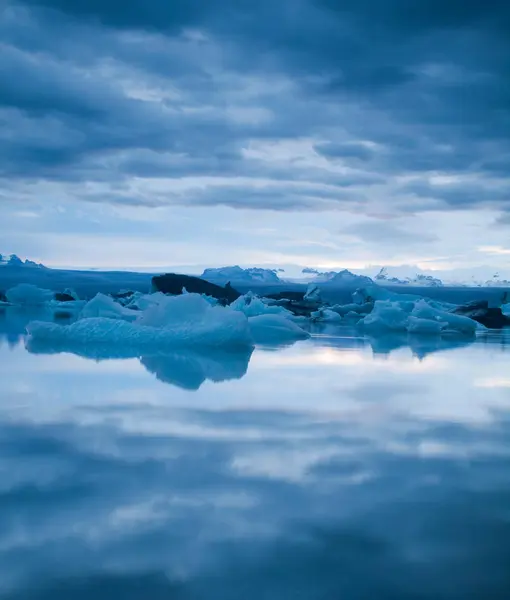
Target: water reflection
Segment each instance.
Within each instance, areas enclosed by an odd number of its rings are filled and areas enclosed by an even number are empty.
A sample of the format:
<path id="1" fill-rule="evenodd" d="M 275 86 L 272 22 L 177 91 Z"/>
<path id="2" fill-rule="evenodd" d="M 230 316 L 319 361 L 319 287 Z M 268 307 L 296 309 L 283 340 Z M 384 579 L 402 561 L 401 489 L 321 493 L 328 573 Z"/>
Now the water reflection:
<path id="1" fill-rule="evenodd" d="M 181 349 L 174 352 L 157 352 L 147 355 L 147 349 L 129 345 L 81 344 L 63 343 L 58 344 L 32 340 L 26 342 L 26 349 L 33 354 L 50 354 L 68 353 L 97 361 L 137 358 L 147 370 L 163 382 L 190 390 L 196 390 L 207 381 L 218 382 L 242 378 L 247 372 L 252 351 L 228 352 L 215 349 L 203 350 L 191 350 Z M 311 343 L 325 347 L 348 349 L 370 348 L 375 355 L 385 356 L 405 348 L 410 349 L 412 355 L 422 359 L 436 352 L 467 347 L 476 341 L 504 346 L 508 343 L 507 332 L 490 332 L 478 338 L 455 336 L 446 337 L 402 334 L 388 334 L 380 336 L 365 336 L 356 328 L 331 325 L 314 325 L 311 331 L 314 337 Z M 32 310 L 5 307 L 0 313 L 0 339 L 5 338 L 10 348 L 15 348 L 24 338 L 26 325 L 33 319 L 69 323 L 75 316 L 68 313 L 59 315 L 48 309 Z M 257 346 L 268 352 L 278 352 L 293 345 L 296 341 L 280 343 L 274 341 Z"/>
<path id="2" fill-rule="evenodd" d="M 38 308 L 32 307 L 26 308 L 22 307 L 0 306 L 0 345 L 4 339 L 10 347 L 14 348 L 23 341 L 26 331 L 26 326 L 30 321 L 37 320 L 62 323 L 67 324 L 71 322 L 75 316 L 71 311 L 54 310 L 44 307 Z"/>
<path id="3" fill-rule="evenodd" d="M 207 366 L 203 357 L 174 357 L 126 358 L 95 361 L 71 353 L 31 354 L 20 344 L 13 349 L 0 348 L 0 594 L 9 600 L 88 598 L 274 599 L 298 597 L 309 598 L 456 600 L 506 597 L 510 586 L 510 523 L 507 516 L 510 503 L 510 388 L 508 384 L 508 350 L 501 336 L 490 336 L 471 344 L 424 347 L 386 341 L 387 353 L 375 353 L 372 341 L 346 334 L 336 339 L 327 335 L 271 352 L 258 348 L 246 361 L 251 366 L 242 378 L 223 376 L 244 372 L 243 360 L 235 367 L 220 357 Z"/>

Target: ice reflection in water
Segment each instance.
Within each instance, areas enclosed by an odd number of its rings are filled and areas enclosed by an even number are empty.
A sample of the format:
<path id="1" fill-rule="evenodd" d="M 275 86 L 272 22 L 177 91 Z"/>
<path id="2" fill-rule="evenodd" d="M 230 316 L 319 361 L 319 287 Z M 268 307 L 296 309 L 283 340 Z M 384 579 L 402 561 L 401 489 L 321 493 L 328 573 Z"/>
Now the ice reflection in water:
<path id="1" fill-rule="evenodd" d="M 282 349 L 258 349 L 250 356 L 155 355 L 151 357 L 111 358 L 87 350 L 94 361 L 71 353 L 32 354 L 22 345 L 0 345 L 0 515 L 0 592 L 7 599 L 104 598 L 344 598 L 423 599 L 506 598 L 510 583 L 510 541 L 509 355 L 504 332 L 475 341 L 393 337 L 364 340 L 349 330 L 329 329 L 316 338 Z M 20 334 L 21 317 L 1 322 L 3 337 Z"/>

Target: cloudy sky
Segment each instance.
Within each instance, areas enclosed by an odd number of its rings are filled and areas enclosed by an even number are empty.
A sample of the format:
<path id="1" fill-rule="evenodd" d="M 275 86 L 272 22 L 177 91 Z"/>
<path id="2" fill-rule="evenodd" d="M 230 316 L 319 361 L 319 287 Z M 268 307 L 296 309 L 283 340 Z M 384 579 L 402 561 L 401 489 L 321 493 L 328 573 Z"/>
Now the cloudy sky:
<path id="1" fill-rule="evenodd" d="M 449 268 L 486 264 L 498 269 L 510 264 L 510 5 L 507 0 L 134 0 L 29 0 L 22 2 L 3 1 L 0 8 L 0 252 L 12 252 L 57 266 L 131 266 L 251 264 L 288 264 L 354 268 L 369 264 L 415 263 L 427 268 Z"/>

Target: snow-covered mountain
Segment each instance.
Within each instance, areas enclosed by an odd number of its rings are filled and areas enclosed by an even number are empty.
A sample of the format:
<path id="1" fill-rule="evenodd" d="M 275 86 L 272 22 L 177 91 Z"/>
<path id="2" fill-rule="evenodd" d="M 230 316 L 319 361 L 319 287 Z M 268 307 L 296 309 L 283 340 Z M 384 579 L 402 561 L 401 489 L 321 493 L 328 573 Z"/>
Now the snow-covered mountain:
<path id="1" fill-rule="evenodd" d="M 361 287 L 374 284 L 373 280 L 369 277 L 355 274 L 348 270 L 345 269 L 339 272 L 331 272 L 325 273 L 328 277 L 325 283 L 334 286 L 351 287 L 356 286 Z"/>
<path id="2" fill-rule="evenodd" d="M 476 284 L 485 287 L 510 287 L 510 281 L 506 279 L 502 279 L 499 274 L 500 273 L 496 273 L 492 278 L 482 283 Z"/>
<path id="3" fill-rule="evenodd" d="M 374 282 L 371 278 L 364 275 L 358 275 L 346 269 L 339 271 L 320 271 L 316 269 L 308 267 L 304 267 L 301 271 L 305 281 L 315 284 L 326 284 L 338 287 L 360 287 L 373 284 Z"/>
<path id="4" fill-rule="evenodd" d="M 374 282 L 371 278 L 364 275 L 357 275 L 346 269 L 341 270 L 343 271 L 326 271 L 324 272 L 316 271 L 313 278 L 308 280 L 310 283 L 327 285 L 333 287 L 362 287 L 373 284 Z M 311 269 L 307 272 L 312 273 Z"/>
<path id="5" fill-rule="evenodd" d="M 13 267 L 18 267 L 41 268 L 47 268 L 40 263 L 35 262 L 27 259 L 24 261 L 15 254 L 8 255 L 4 255 L 0 254 L 0 266 Z"/>
<path id="6" fill-rule="evenodd" d="M 215 283 L 220 283 L 224 284 L 230 282 L 233 286 L 236 282 L 241 283 L 269 285 L 282 283 L 277 274 L 277 269 L 251 268 L 244 269 L 238 266 L 230 266 L 232 267 L 210 268 L 205 269 L 201 276 L 202 278 Z"/>
<path id="7" fill-rule="evenodd" d="M 405 285 L 427 287 L 442 287 L 443 283 L 440 279 L 423 273 L 418 273 L 413 277 L 398 278 L 389 274 L 388 268 L 383 267 L 375 277 L 374 280 L 380 285 Z"/>

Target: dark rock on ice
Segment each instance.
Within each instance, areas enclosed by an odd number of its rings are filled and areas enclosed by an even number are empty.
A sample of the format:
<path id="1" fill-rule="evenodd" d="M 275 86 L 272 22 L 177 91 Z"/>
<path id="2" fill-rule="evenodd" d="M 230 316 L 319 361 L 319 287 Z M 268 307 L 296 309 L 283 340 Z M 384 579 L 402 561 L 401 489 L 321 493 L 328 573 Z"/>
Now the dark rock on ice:
<path id="1" fill-rule="evenodd" d="M 223 287 L 197 277 L 186 275 L 167 273 L 168 274 L 159 275 L 152 277 L 152 292 L 162 292 L 166 294 L 181 295 L 184 287 L 188 293 L 193 293 L 204 294 L 215 298 L 225 304 L 229 304 L 242 295 L 228 283 Z"/>
<path id="2" fill-rule="evenodd" d="M 486 310 L 489 308 L 489 304 L 488 300 L 475 300 L 459 306 L 455 308 L 453 312 L 456 314 L 465 315 L 473 311 L 482 310 Z"/>
<path id="3" fill-rule="evenodd" d="M 510 326 L 510 318 L 503 314 L 501 308 L 490 308 L 487 300 L 481 300 L 479 301 L 474 301 L 458 307 L 451 311 L 455 314 L 466 316 L 491 329 L 500 329 L 506 326 Z"/>
<path id="4" fill-rule="evenodd" d="M 297 291 L 280 291 L 280 292 L 267 295 L 266 297 L 270 299 L 277 300 L 289 300 L 298 302 L 303 300 L 305 292 Z"/>
<path id="5" fill-rule="evenodd" d="M 118 299 L 122 299 L 131 298 L 135 293 L 134 291 L 130 290 L 122 290 L 118 292 L 113 294 L 112 293 L 112 297 Z"/>
<path id="6" fill-rule="evenodd" d="M 56 292 L 55 295 L 55 300 L 59 302 L 68 302 L 75 301 L 75 298 L 71 295 L 67 293 L 63 292 Z"/>
<path id="7" fill-rule="evenodd" d="M 310 317 L 312 312 L 316 311 L 323 307 L 327 307 L 329 305 L 322 301 L 316 301 L 306 300 L 305 297 L 306 292 L 302 291 L 280 291 L 280 292 L 268 295 L 267 298 L 273 301 L 272 304 L 284 307 L 295 315 L 300 316 Z"/>

